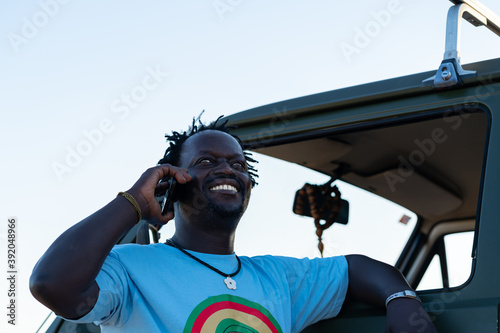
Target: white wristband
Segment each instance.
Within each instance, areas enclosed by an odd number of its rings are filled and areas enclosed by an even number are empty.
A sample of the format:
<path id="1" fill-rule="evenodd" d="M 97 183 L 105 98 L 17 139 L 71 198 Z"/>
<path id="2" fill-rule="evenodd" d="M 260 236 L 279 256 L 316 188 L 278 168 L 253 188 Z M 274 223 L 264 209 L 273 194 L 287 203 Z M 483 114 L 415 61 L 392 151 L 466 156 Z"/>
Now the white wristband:
<path id="1" fill-rule="evenodd" d="M 420 303 L 421 301 L 420 299 L 414 291 L 408 290 L 403 290 L 405 291 L 398 292 L 391 295 L 387 298 L 385 302 L 385 306 L 387 307 L 388 303 L 392 300 L 398 298 L 402 298 L 402 297 L 406 298 L 410 298 L 418 300 Z"/>

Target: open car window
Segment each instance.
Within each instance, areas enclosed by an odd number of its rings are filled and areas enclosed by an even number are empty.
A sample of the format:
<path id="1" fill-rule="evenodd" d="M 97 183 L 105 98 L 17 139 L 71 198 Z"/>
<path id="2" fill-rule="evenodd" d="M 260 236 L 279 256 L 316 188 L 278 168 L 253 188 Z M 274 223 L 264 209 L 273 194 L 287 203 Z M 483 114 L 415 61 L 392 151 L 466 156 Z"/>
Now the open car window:
<path id="1" fill-rule="evenodd" d="M 325 256 L 348 254 L 363 254 L 396 266 L 402 271 L 412 286 L 417 286 L 428 269 L 436 264 L 432 260 L 439 237 L 460 231 L 469 231 L 474 235 L 484 161 L 484 150 L 487 143 L 488 127 L 488 114 L 475 105 L 463 105 L 452 109 L 434 110 L 415 117 L 369 123 L 349 128 L 324 129 L 307 137 L 291 137 L 288 143 L 283 137 L 274 145 L 273 138 L 255 142 L 255 157 L 259 161 L 259 186 L 254 189 L 249 209 L 240 226 L 239 233 L 256 234 L 249 242 L 240 244 L 240 250 L 253 255 L 269 253 L 301 257 L 315 257 L 320 255 L 313 218 L 295 215 L 292 211 L 295 193 L 306 183 L 319 185 L 328 182 L 340 165 L 348 165 L 347 170 L 333 184 L 338 186 L 342 199 L 349 201 L 349 216 L 347 224 L 335 223 L 321 234 Z M 467 272 L 460 274 L 461 284 L 471 275 L 470 255 L 473 251 L 473 242 L 460 244 L 468 254 Z M 431 289 L 438 285 L 425 282 L 418 289 Z M 262 201 L 258 191 L 264 192 L 274 200 Z M 430 232 L 439 224 L 443 229 L 438 236 Z M 251 250 L 258 241 L 266 251 Z M 446 282 L 441 288 L 456 286 Z"/>

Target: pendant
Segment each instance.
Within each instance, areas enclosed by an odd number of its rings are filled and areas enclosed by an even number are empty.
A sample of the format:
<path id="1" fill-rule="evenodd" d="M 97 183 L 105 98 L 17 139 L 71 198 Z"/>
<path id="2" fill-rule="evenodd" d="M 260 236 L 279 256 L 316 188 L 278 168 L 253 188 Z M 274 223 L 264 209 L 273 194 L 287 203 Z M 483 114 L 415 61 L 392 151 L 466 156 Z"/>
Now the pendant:
<path id="1" fill-rule="evenodd" d="M 232 290 L 236 290 L 236 281 L 235 281 L 230 277 L 228 276 L 224 281 L 224 282 L 226 285 L 228 289 Z"/>

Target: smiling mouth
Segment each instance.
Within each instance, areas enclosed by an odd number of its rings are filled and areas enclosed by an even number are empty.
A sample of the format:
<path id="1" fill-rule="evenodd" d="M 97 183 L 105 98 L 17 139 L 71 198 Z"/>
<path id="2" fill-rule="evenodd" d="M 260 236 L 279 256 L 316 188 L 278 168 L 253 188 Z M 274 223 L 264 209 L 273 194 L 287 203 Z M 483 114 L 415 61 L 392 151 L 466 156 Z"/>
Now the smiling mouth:
<path id="1" fill-rule="evenodd" d="M 210 191 L 229 191 L 235 193 L 237 193 L 238 192 L 236 187 L 232 185 L 224 184 L 222 185 L 218 185 L 210 188 Z"/>

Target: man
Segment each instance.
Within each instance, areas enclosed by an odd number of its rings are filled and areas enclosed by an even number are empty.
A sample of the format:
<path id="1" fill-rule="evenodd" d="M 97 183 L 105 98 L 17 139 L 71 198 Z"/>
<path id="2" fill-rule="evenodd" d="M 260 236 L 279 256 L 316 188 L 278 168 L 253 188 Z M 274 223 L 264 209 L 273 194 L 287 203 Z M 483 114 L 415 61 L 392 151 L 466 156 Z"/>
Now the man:
<path id="1" fill-rule="evenodd" d="M 252 158 L 246 153 L 240 140 L 229 133 L 229 128 L 217 121 L 207 126 L 194 124 L 189 131 L 169 136 L 170 145 L 159 166 L 148 169 L 128 191 L 120 194 L 106 206 L 66 231 L 55 241 L 35 266 L 30 282 L 31 291 L 36 298 L 60 316 L 81 322 L 96 322 L 107 332 L 298 332 L 314 322 L 337 315 L 346 298 L 387 307 L 387 332 L 435 332 L 435 328 L 408 284 L 395 268 L 362 256 L 345 256 L 312 260 L 265 256 L 240 258 L 234 252 L 234 236 L 239 221 L 247 206 L 256 176 Z M 154 224 L 164 224 L 175 217 L 176 232 L 166 244 L 114 246 L 119 237 L 142 218 Z M 175 192 L 175 210 L 163 215 L 155 194 L 166 192 L 169 183 L 158 183 L 166 177 L 173 177 L 178 182 Z"/>

